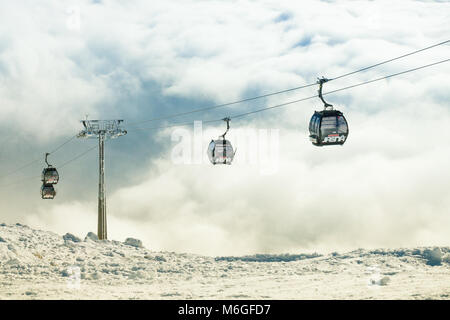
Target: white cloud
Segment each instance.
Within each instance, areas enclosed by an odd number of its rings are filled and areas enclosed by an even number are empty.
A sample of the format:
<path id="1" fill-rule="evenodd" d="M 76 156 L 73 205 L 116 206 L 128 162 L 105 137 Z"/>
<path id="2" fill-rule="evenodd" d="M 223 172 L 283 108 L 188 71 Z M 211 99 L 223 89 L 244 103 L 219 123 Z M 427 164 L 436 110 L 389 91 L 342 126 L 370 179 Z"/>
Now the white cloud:
<path id="1" fill-rule="evenodd" d="M 143 83 L 151 82 L 163 97 L 220 103 L 250 95 L 279 90 L 312 82 L 318 75 L 331 77 L 444 40 L 443 27 L 449 20 L 448 2 L 384 1 L 321 1 L 233 1 L 162 1 L 126 3 L 106 0 L 101 4 L 80 1 L 80 31 L 66 29 L 67 9 L 74 3 L 54 1 L 32 6 L 13 2 L 1 4 L 0 72 L 1 124 L 13 122 L 19 132 L 43 132 L 36 139 L 47 139 L 49 133 L 66 135 L 79 128 L 78 119 L 88 113 L 93 117 L 139 114 L 139 120 L 169 113 L 153 102 L 123 104 L 146 94 Z M 268 112 L 257 117 L 232 122 L 232 129 L 244 126 L 280 129 L 280 173 L 262 177 L 256 167 L 237 165 L 225 168 L 214 166 L 175 166 L 170 161 L 170 135 L 156 137 L 166 148 L 140 168 L 146 176 L 135 184 L 124 186 L 108 196 L 111 237 L 139 236 L 151 248 L 218 254 L 346 248 L 365 246 L 393 246 L 448 243 L 448 184 L 450 173 L 446 164 L 450 151 L 445 140 L 450 117 L 448 106 L 448 65 L 441 65 L 427 70 L 328 96 L 329 100 L 344 111 L 350 126 L 350 138 L 344 147 L 314 149 L 307 140 L 307 125 L 313 110 L 321 107 L 319 101 L 308 101 L 300 105 Z M 33 223 L 60 231 L 86 232 L 95 229 L 95 203 L 80 201 L 55 205 L 30 218 Z M 448 57 L 448 45 L 326 85 L 325 91 L 443 59 Z M 256 108 L 314 94 L 316 87 L 251 104 Z M 215 118 L 239 112 L 240 105 L 212 113 Z M 44 126 L 49 114 L 57 125 Z M 193 105 L 184 105 L 180 110 L 190 110 Z M 48 218 L 55 215 L 62 217 L 55 220 Z"/>

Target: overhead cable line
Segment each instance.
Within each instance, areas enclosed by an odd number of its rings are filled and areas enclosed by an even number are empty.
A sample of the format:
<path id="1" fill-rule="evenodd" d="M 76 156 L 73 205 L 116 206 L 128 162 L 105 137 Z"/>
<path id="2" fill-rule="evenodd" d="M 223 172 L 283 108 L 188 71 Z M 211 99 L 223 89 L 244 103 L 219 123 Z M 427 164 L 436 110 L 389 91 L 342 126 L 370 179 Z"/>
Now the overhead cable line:
<path id="1" fill-rule="evenodd" d="M 169 115 L 150 119 L 136 122 L 128 123 L 127 126 L 133 126 L 144 123 L 169 119 L 171 118 L 183 116 L 195 113 L 207 111 L 219 108 L 237 104 L 271 96 L 298 90 L 316 85 L 318 83 L 314 83 L 308 84 L 292 88 L 252 97 L 247 98 L 227 103 L 202 108 L 198 108 L 193 110 Z M 450 42 L 450 40 L 446 40 L 421 49 L 416 50 L 402 55 L 394 58 L 388 59 L 372 65 L 347 73 L 328 79 L 331 81 L 339 79 L 361 72 L 368 70 L 375 67 L 416 54 L 439 46 L 446 44 Z"/>
<path id="2" fill-rule="evenodd" d="M 352 75 L 357 73 L 362 72 L 367 70 L 387 63 L 407 57 L 433 48 L 436 47 L 443 45 L 450 42 L 450 40 L 446 40 L 446 41 L 441 42 L 421 49 L 413 51 L 409 53 L 390 59 L 381 62 L 367 67 L 362 68 L 358 70 L 341 75 L 333 78 L 329 79 L 329 81 L 335 80 Z"/>
<path id="3" fill-rule="evenodd" d="M 92 147 L 86 150 L 82 153 L 67 161 L 62 164 L 58 167 L 60 169 L 74 161 L 82 157 L 91 151 L 97 148 L 98 146 L 97 144 Z"/>
<path id="4" fill-rule="evenodd" d="M 132 126 L 143 123 L 163 120 L 195 113 L 207 111 L 236 104 L 250 101 L 267 97 L 284 93 L 301 89 L 317 85 L 314 83 L 309 84 L 284 90 L 266 94 L 235 101 L 227 103 L 212 106 L 193 110 L 185 112 L 170 115 L 141 121 L 127 124 L 128 126 Z"/>
<path id="5" fill-rule="evenodd" d="M 71 138 L 64 142 L 48 154 L 52 154 L 55 153 L 60 149 L 73 140 L 78 136 L 76 135 L 72 136 Z"/>
<path id="6" fill-rule="evenodd" d="M 143 123 L 168 119 L 172 118 L 211 110 L 232 105 L 250 101 L 271 96 L 289 92 L 309 87 L 316 85 L 318 83 L 313 83 L 305 85 L 279 91 L 239 100 L 231 102 L 184 112 L 132 123 L 128 124 L 132 126 Z M 449 43 L 450 39 L 427 47 L 410 52 L 397 57 L 386 60 L 330 79 L 328 80 L 331 81 L 339 79 L 391 62 L 400 59 Z M 366 82 L 324 93 L 324 95 L 348 89 L 399 75 L 417 70 L 448 61 L 447 59 L 439 62 L 432 64 L 408 70 Z M 237 118 L 263 111 L 281 107 L 318 97 L 317 95 L 285 103 L 269 107 L 251 111 L 233 116 L 230 118 Z M 41 158 L 37 158 L 1 176 L 0 177 L 0 181 L 7 177 L 20 171 L 36 163 L 41 160 Z M 191 124 L 191 122 L 186 122 L 184 123 L 176 123 L 172 125 L 143 128 L 133 128 L 138 130 L 143 129 L 159 129 L 182 126 Z M 52 154 L 58 151 L 77 137 L 74 135 L 51 151 L 49 154 Z M 206 123 L 220 121 L 223 119 L 216 119 L 214 120 L 203 121 Z"/>
<path id="7" fill-rule="evenodd" d="M 450 59 L 446 59 L 437 62 L 406 70 L 371 80 L 365 81 L 360 83 L 337 89 L 324 93 L 322 95 L 326 95 L 346 90 L 387 79 L 426 68 L 440 64 L 450 61 Z M 231 116 L 228 118 L 233 119 L 243 117 L 248 115 L 257 113 L 273 109 L 282 107 L 304 101 L 312 99 L 319 97 L 319 95 L 315 95 L 307 97 L 267 107 Z M 191 122 L 176 123 L 171 125 L 164 126 L 152 127 L 134 128 L 134 130 L 142 130 L 161 129 L 175 127 L 187 126 L 192 124 L 192 120 Z M 223 117 L 219 119 L 216 119 L 203 121 L 203 123 L 210 123 L 214 122 L 223 121 Z"/>
<path id="8" fill-rule="evenodd" d="M 97 148 L 99 146 L 95 145 L 94 146 L 77 155 L 69 160 L 60 165 L 59 168 L 61 168 L 65 166 L 82 157 L 91 151 Z M 19 180 L 18 180 L 6 185 L 0 185 L 0 188 L 4 188 L 18 184 L 22 182 L 34 179 L 37 179 L 41 177 L 40 175 L 27 177 Z"/>
<path id="9" fill-rule="evenodd" d="M 0 189 L 2 189 L 10 187 L 21 183 L 30 180 L 34 179 L 38 179 L 42 176 L 38 175 L 34 175 L 36 176 L 21 178 L 23 179 L 12 181 L 14 182 L 4 185 L 0 185 Z"/>
<path id="10" fill-rule="evenodd" d="M 8 173 L 7 173 L 0 177 L 0 181 L 7 177 L 24 169 L 28 167 L 41 160 L 41 158 L 37 158 L 25 164 L 20 167 L 13 170 Z"/>
<path id="11" fill-rule="evenodd" d="M 391 78 L 397 76 L 415 71 L 450 61 L 450 59 L 440 61 L 400 72 L 392 74 L 371 80 L 366 81 L 356 84 L 337 89 L 321 94 L 326 95 L 346 90 L 350 89 L 375 82 Z M 269 107 L 259 109 L 244 113 L 236 115 L 229 117 L 233 119 L 246 116 L 252 114 L 272 109 L 277 108 L 307 100 L 319 97 L 319 95 L 315 95 L 309 97 L 277 105 Z"/>
<path id="12" fill-rule="evenodd" d="M 7 173 L 0 177 L 0 181 L 7 177 L 24 169 L 32 165 L 37 162 L 42 160 L 42 158 L 41 157 L 33 160 Z M 63 143 L 59 145 L 53 150 L 48 154 L 52 154 L 55 153 L 59 150 L 74 139 L 76 138 L 76 134 L 75 136 L 73 136 L 69 139 L 63 142 Z"/>

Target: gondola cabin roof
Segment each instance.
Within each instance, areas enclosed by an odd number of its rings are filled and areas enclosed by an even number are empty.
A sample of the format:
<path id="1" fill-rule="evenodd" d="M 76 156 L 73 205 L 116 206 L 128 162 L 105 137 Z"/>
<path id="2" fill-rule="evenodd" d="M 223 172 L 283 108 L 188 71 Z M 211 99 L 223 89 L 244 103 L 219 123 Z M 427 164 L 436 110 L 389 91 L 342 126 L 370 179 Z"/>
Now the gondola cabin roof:
<path id="1" fill-rule="evenodd" d="M 315 111 L 314 115 L 318 114 L 319 115 L 322 117 L 335 116 L 343 116 L 343 113 L 341 111 L 337 110 L 322 110 L 320 111 Z"/>

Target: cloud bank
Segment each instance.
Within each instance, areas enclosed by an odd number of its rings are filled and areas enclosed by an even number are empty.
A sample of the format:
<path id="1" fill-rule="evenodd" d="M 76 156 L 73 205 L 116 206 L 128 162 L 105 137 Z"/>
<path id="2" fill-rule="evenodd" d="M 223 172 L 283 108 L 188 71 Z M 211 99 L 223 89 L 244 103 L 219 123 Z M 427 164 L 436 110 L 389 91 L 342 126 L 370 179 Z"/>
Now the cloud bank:
<path id="1" fill-rule="evenodd" d="M 39 5 L 32 3 L 2 3 L 0 38 L 0 122 L 4 136 L 2 162 L 5 172 L 28 159 L 37 156 L 80 129 L 78 120 L 89 114 L 90 118 L 123 117 L 128 123 L 313 82 L 317 76 L 332 77 L 447 39 L 443 27 L 449 19 L 449 3 L 425 1 L 353 1 L 252 2 L 248 1 L 164 1 L 123 3 L 118 1 L 76 2 L 46 1 Z M 362 247 L 437 245 L 448 245 L 449 170 L 446 164 L 450 154 L 446 130 L 450 122 L 448 82 L 449 66 L 444 65 L 326 97 L 346 115 L 350 128 L 349 140 L 344 147 L 315 148 L 307 141 L 307 125 L 312 112 L 321 108 L 319 101 L 310 101 L 231 122 L 233 129 L 279 129 L 279 171 L 272 175 L 261 175 L 258 167 L 243 163 L 229 166 L 175 165 L 171 159 L 171 130 L 150 131 L 129 129 L 129 135 L 109 144 L 107 165 L 109 232 L 111 238 L 140 237 L 149 248 L 220 255 L 262 252 L 325 251 Z M 15 185 L 13 194 L 2 194 L 2 219 L 14 223 L 17 218 L 44 229 L 82 234 L 96 229 L 96 154 L 67 167 L 56 200 L 50 203 L 39 201 L 36 181 Z M 325 91 L 448 58 L 448 45 L 326 85 Z M 315 94 L 316 87 L 176 120 L 186 121 L 218 118 Z M 88 146 L 75 142 L 54 158 L 58 164 Z M 223 130 L 223 125 L 211 127 L 215 136 Z M 21 174 L 28 175 L 40 170 L 38 165 Z M 205 135 L 204 148 L 211 137 L 208 131 Z"/>

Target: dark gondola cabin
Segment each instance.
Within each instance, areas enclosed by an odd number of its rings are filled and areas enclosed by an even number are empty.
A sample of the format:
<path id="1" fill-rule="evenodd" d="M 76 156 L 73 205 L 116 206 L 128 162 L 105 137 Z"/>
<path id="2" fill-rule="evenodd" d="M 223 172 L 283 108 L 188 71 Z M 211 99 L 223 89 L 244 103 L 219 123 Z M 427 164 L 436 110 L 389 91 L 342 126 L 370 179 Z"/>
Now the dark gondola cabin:
<path id="1" fill-rule="evenodd" d="M 52 184 L 47 185 L 43 184 L 41 188 L 41 193 L 42 199 L 54 199 L 56 192 Z"/>
<path id="2" fill-rule="evenodd" d="M 212 140 L 209 145 L 207 153 L 210 160 L 212 164 L 231 164 L 233 160 L 235 153 L 231 144 L 230 141 L 223 139 L 216 140 Z"/>
<path id="3" fill-rule="evenodd" d="M 318 79 L 319 88 L 318 92 L 318 96 L 324 104 L 324 110 L 320 111 L 315 111 L 310 121 L 309 127 L 310 135 L 309 137 L 314 146 L 339 145 L 343 145 L 347 139 L 349 130 L 347 122 L 342 112 L 337 110 L 334 110 L 332 105 L 326 102 L 323 98 L 322 92 L 323 84 L 329 80 L 323 77 Z"/>
<path id="4" fill-rule="evenodd" d="M 59 175 L 56 169 L 49 164 L 47 159 L 49 154 L 50 153 L 46 153 L 45 156 L 45 161 L 47 165 L 47 167 L 43 169 L 41 176 L 42 185 L 41 188 L 41 195 L 42 199 L 54 199 L 56 192 L 53 185 L 58 183 L 59 181 Z"/>
<path id="5" fill-rule="evenodd" d="M 347 139 L 348 133 L 348 125 L 343 113 L 337 110 L 324 110 L 322 111 L 316 111 L 312 117 L 309 126 L 310 136 L 309 136 L 312 143 L 317 146 L 332 145 L 343 145 Z"/>
<path id="6" fill-rule="evenodd" d="M 59 180 L 59 175 L 56 169 L 56 168 L 49 166 L 51 167 L 44 168 L 42 172 L 41 179 L 42 180 L 44 184 L 57 184 Z"/>

